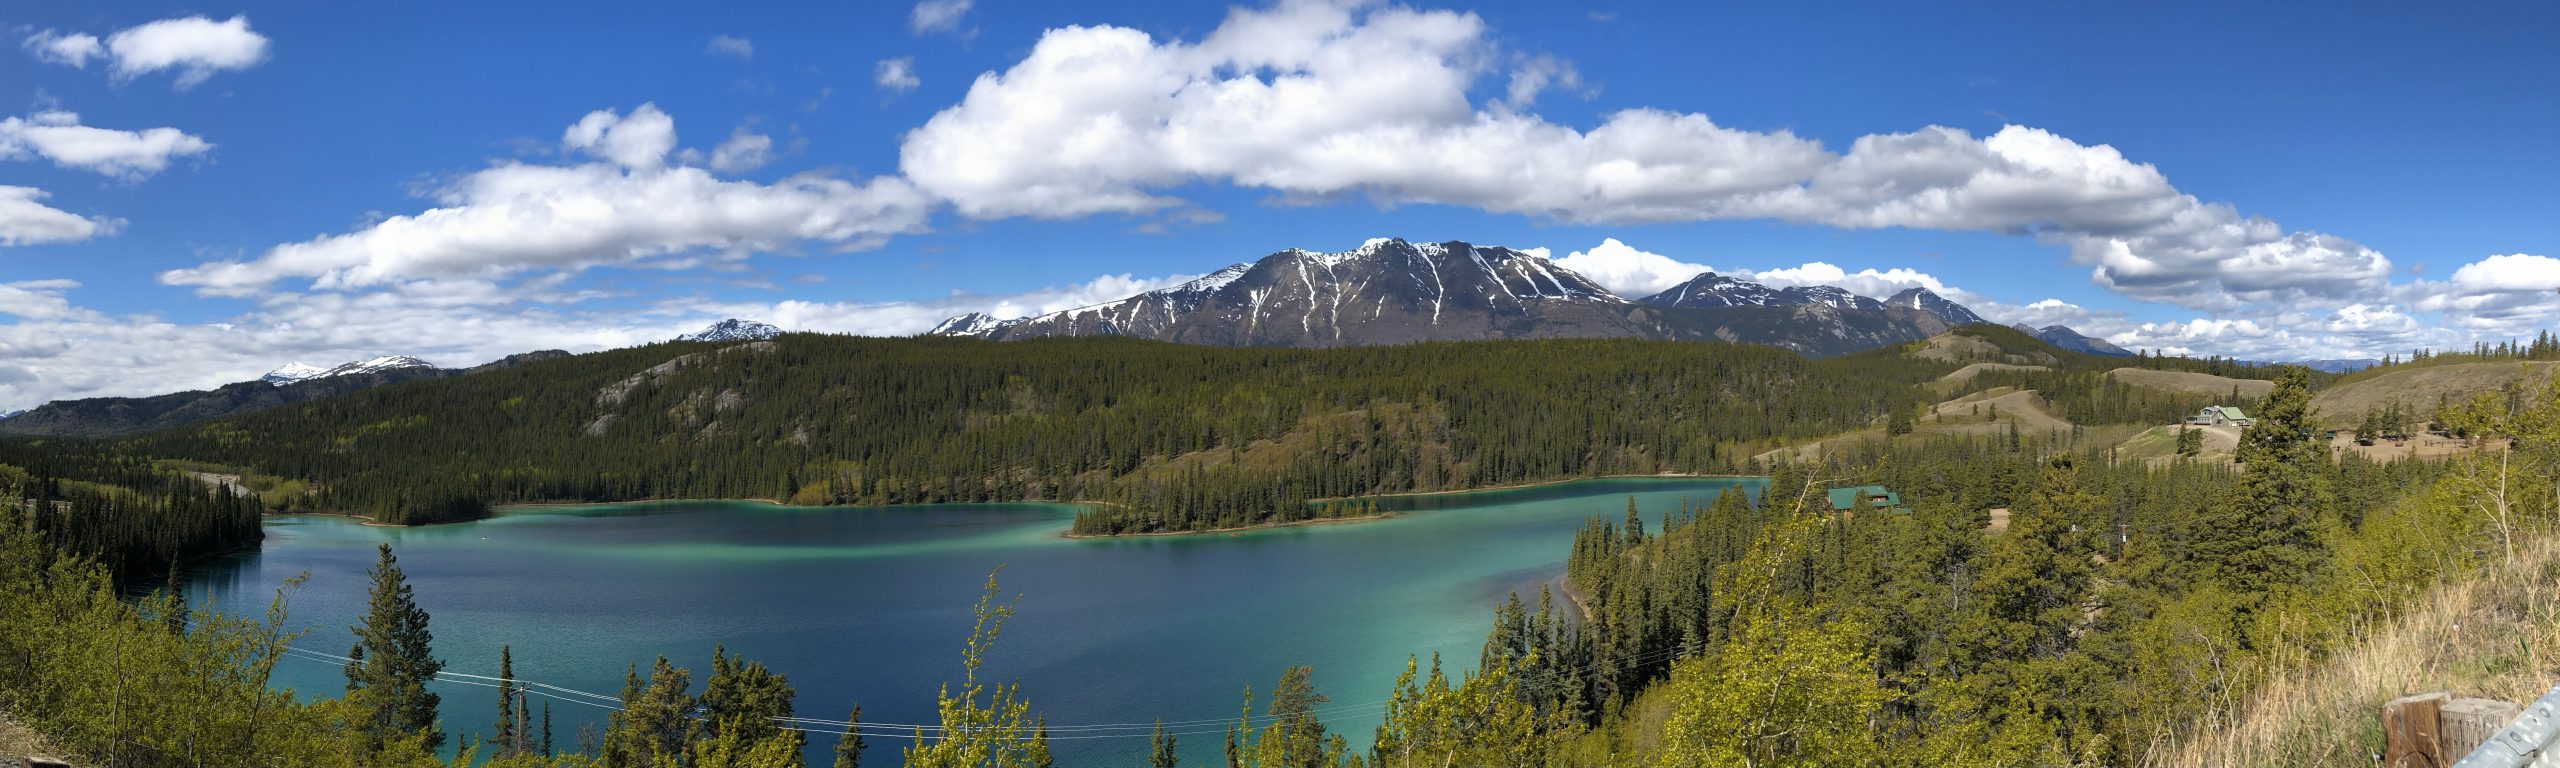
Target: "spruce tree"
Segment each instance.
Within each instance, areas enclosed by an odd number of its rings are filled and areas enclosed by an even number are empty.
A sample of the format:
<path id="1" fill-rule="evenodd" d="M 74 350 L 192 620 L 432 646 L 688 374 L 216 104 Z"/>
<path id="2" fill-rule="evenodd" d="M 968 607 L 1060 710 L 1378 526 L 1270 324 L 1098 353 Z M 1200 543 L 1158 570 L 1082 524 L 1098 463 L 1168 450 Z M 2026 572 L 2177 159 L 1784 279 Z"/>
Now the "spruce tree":
<path id="1" fill-rule="evenodd" d="M 2239 594 L 2260 600 L 2271 587 L 2306 585 L 2319 576 L 2327 552 L 2321 538 L 2331 497 L 2328 484 L 2331 462 L 2327 448 L 2314 439 L 2308 370 L 2287 367 L 2262 403 L 2258 417 L 2242 434 L 2237 457 L 2246 467 L 2233 494 L 2204 515 L 2192 545 L 2207 574 Z"/>
<path id="2" fill-rule="evenodd" d="M 1149 768 L 1177 768 L 1176 745 L 1176 737 L 1166 732 L 1163 721 L 1159 719 L 1150 738 Z"/>
<path id="3" fill-rule="evenodd" d="M 377 746 L 407 734 L 424 734 L 424 745 L 431 750 L 442 745 L 445 735 L 438 729 L 437 712 L 440 697 L 424 687 L 443 669 L 443 663 L 432 656 L 428 614 L 418 606 L 388 543 L 380 544 L 378 564 L 369 572 L 373 582 L 368 612 L 362 624 L 350 628 L 357 637 L 345 669 L 349 697 L 359 705 L 360 728 L 370 745 Z"/>
<path id="4" fill-rule="evenodd" d="M 852 708 L 847 718 L 847 724 L 834 750 L 835 757 L 834 768 L 859 768 L 861 753 L 866 745 L 859 731 L 861 712 L 861 706 L 857 702 Z"/>
<path id="5" fill-rule="evenodd" d="M 516 691 L 512 675 L 511 647 L 502 645 L 499 690 L 498 716 L 492 741 L 496 744 L 495 759 L 503 759 L 517 754 L 521 749 L 521 734 L 517 732 Z"/>

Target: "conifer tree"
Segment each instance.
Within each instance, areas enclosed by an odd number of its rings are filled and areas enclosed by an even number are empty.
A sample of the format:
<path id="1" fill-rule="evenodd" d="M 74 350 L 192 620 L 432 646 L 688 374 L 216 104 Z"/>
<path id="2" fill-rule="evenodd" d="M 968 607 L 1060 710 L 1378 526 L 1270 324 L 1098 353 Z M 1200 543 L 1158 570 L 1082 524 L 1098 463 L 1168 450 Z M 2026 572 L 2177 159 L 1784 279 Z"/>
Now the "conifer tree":
<path id="1" fill-rule="evenodd" d="M 351 660 L 345 667 L 349 697 L 358 703 L 364 733 L 369 743 L 377 747 L 409 734 L 422 734 L 424 747 L 434 750 L 445 739 L 436 722 L 440 697 L 424 687 L 443 669 L 443 663 L 432 656 L 428 614 L 418 606 L 388 542 L 379 546 L 379 560 L 370 573 L 373 582 L 368 612 L 362 625 L 351 627 L 357 638 L 349 654 Z"/>
<path id="2" fill-rule="evenodd" d="M 497 745 L 493 759 L 503 759 L 519 753 L 522 739 L 517 730 L 516 691 L 512 675 L 511 646 L 502 645 L 499 690 L 498 716 L 492 741 Z"/>
<path id="3" fill-rule="evenodd" d="M 2192 546 L 2211 575 L 2240 595 L 2262 596 L 2273 586 L 2307 584 L 2321 573 L 2325 549 L 2321 539 L 2330 500 L 2328 478 L 2331 463 L 2327 449 L 2313 439 L 2308 370 L 2288 366 L 2261 404 L 2259 416 L 2242 434 L 2237 457 L 2246 467 L 2232 496 L 2204 516 Z"/>
<path id="4" fill-rule="evenodd" d="M 859 729 L 861 718 L 861 707 L 857 702 L 851 709 L 847 717 L 847 723 L 834 749 L 835 760 L 833 768 L 859 768 L 861 753 L 866 746 Z"/>
<path id="5" fill-rule="evenodd" d="M 1177 768 L 1176 745 L 1176 737 L 1168 733 L 1165 729 L 1163 721 L 1158 719 L 1150 738 L 1149 768 Z"/>

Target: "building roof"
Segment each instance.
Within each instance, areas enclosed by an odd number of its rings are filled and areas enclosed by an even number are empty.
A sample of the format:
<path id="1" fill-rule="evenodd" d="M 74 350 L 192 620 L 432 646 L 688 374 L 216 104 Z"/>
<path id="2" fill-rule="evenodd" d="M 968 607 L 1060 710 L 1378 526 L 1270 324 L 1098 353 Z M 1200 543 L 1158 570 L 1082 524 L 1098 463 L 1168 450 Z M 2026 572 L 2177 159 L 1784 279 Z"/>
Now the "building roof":
<path id="1" fill-rule="evenodd" d="M 1832 510 L 1848 510 L 1861 507 L 1884 508 L 1901 506 L 1901 502 L 1897 494 L 1880 485 L 1865 485 L 1852 487 L 1828 489 L 1828 497 Z"/>

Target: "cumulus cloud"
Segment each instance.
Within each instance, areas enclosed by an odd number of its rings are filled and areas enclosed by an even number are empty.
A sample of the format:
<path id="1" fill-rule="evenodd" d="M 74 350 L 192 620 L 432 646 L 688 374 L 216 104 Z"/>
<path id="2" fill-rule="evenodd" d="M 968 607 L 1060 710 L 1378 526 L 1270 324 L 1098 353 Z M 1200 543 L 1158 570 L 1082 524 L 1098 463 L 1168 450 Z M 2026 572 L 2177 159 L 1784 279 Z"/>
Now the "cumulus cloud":
<path id="1" fill-rule="evenodd" d="M 61 318 L 75 315 L 75 311 L 64 294 L 81 284 L 66 278 L 0 283 L 0 313 L 17 317 L 42 320 Z"/>
<path id="2" fill-rule="evenodd" d="M 111 73 L 122 81 L 161 71 L 176 71 L 175 87 L 182 90 L 194 87 L 217 72 L 246 69 L 266 59 L 269 40 L 251 29 L 245 15 L 222 21 L 196 16 L 156 21 L 117 31 L 105 39 L 105 49 L 112 62 Z"/>
<path id="3" fill-rule="evenodd" d="M 105 51 L 103 42 L 92 34 L 64 34 L 48 29 L 33 34 L 22 41 L 22 46 L 40 61 L 83 68 L 90 59 L 101 56 Z"/>
<path id="4" fill-rule="evenodd" d="M 1667 290 L 1713 268 L 1706 265 L 1687 262 L 1630 246 L 1615 238 L 1605 238 L 1602 243 L 1586 250 L 1574 251 L 1554 262 L 1582 275 L 1620 295 L 1633 299 L 1646 297 Z"/>
<path id="5" fill-rule="evenodd" d="M 1627 298 L 1638 299 L 1670 289 L 1704 272 L 1715 272 L 1731 277 L 1778 287 L 1833 286 L 1867 297 L 1883 299 L 1910 288 L 1923 288 L 1964 304 L 1988 299 L 1950 285 L 1931 274 L 1908 268 L 1866 268 L 1853 272 L 1827 262 L 1815 261 L 1791 267 L 1757 269 L 1738 267 L 1719 269 L 1636 248 L 1614 238 L 1604 238 L 1603 243 L 1586 250 L 1574 251 L 1555 263 L 1585 276 Z"/>
<path id="6" fill-rule="evenodd" d="M 82 126 L 78 114 L 64 111 L 44 111 L 25 118 L 15 117 L 0 119 L 0 159 L 24 159 L 39 156 L 61 167 L 88 171 L 124 180 L 139 180 L 164 170 L 172 158 L 200 155 L 211 150 L 213 145 L 199 137 L 168 127 L 131 131 Z"/>
<path id="7" fill-rule="evenodd" d="M 912 90 L 920 85 L 920 80 L 914 71 L 914 62 L 912 57 L 902 57 L 878 61 L 875 68 L 875 82 L 881 89 L 896 93 L 903 93 Z"/>
<path id="8" fill-rule="evenodd" d="M 790 330 L 893 336 L 919 334 L 945 318 L 977 310 L 1011 317 L 1063 310 L 1178 284 L 1192 276 L 1144 278 L 1122 274 L 1069 285 L 1005 294 L 955 294 L 923 300 L 871 302 L 729 301 L 677 298 L 614 305 L 594 292 L 566 290 L 559 280 L 529 280 L 512 286 L 475 279 L 411 280 L 359 292 L 278 292 L 263 297 L 254 310 L 214 323 L 174 323 L 150 314 L 112 315 L 72 305 L 63 295 L 79 285 L 66 279 L 0 283 L 0 322 L 0 345 L 0 410 L 27 408 L 52 399 L 150 395 L 249 380 L 290 360 L 341 361 L 390 354 L 414 355 L 444 366 L 467 366 L 534 349 L 555 348 L 581 352 L 659 342 L 725 317 L 760 319 Z"/>
<path id="9" fill-rule="evenodd" d="M 918 35 L 938 32 L 957 32 L 964 18 L 973 6 L 975 0 L 923 0 L 914 6 L 910 20 L 912 31 Z"/>
<path id="10" fill-rule="evenodd" d="M 664 165 L 676 139 L 671 117 L 646 104 L 625 117 L 606 109 L 589 114 L 564 133 L 563 146 L 604 160 L 564 166 L 507 162 L 466 175 L 431 192 L 437 206 L 418 213 L 392 216 L 353 232 L 275 246 L 254 260 L 212 262 L 160 274 L 161 281 L 219 295 L 252 295 L 281 280 L 306 277 L 317 290 L 343 290 L 387 285 L 414 278 L 496 278 L 540 270 L 576 270 L 602 265 L 681 267 L 817 242 L 842 251 L 874 247 L 891 235 L 924 231 L 931 201 L 900 178 L 879 178 L 858 182 L 816 173 L 799 174 L 768 184 L 720 179 L 700 167 Z"/>
<path id="11" fill-rule="evenodd" d="M 2458 267 L 2447 281 L 2419 281 L 2402 287 L 2400 293 L 2414 309 L 2441 314 L 2447 323 L 2493 337 L 2522 333 L 2560 321 L 2560 258 L 2518 253 L 2494 255 Z"/>
<path id="12" fill-rule="evenodd" d="M 754 49 L 751 41 L 744 37 L 720 34 L 712 37 L 704 51 L 709 54 L 734 56 L 741 59 L 753 58 Z"/>
<path id="13" fill-rule="evenodd" d="M 99 236 L 112 234 L 122 226 L 123 220 L 105 217 L 87 217 L 50 207 L 40 202 L 50 194 L 34 187 L 0 185 L 0 248 L 48 243 L 80 242 Z"/>
<path id="14" fill-rule="evenodd" d="M 711 169 L 725 173 L 738 173 L 762 167 L 773 160 L 773 140 L 769 136 L 753 132 L 742 126 L 734 130 L 731 135 L 714 149 L 708 160 Z"/>
<path id="15" fill-rule="evenodd" d="M 592 111 L 564 131 L 562 143 L 565 148 L 610 161 L 635 170 L 655 169 L 664 163 L 665 157 L 677 144 L 673 118 L 650 103 L 645 103 L 625 117 L 609 109 Z"/>
<path id="16" fill-rule="evenodd" d="M 2389 260 L 2343 236 L 2285 230 L 2274 222 L 2181 193 L 2157 170 L 2113 149 L 2014 124 L 1985 137 L 1941 126 L 1861 137 L 1840 153 L 1784 130 L 1752 130 L 1721 125 L 1705 115 L 1653 109 L 1620 110 L 1587 129 L 1555 123 L 1524 109 L 1540 90 L 1569 82 L 1558 61 L 1514 67 L 1500 98 L 1480 104 L 1470 94 L 1499 73 L 1499 45 L 1475 14 L 1355 3 L 1296 2 L 1238 11 L 1198 41 L 1158 40 L 1139 30 L 1108 26 L 1052 28 L 1012 67 L 978 78 L 964 99 L 907 136 L 900 166 L 913 181 L 972 217 L 1072 218 L 1101 213 L 1142 213 L 1184 204 L 1173 191 L 1202 182 L 1269 190 L 1288 203 L 1362 196 L 1381 204 L 1445 204 L 1575 223 L 1631 223 L 1763 219 L 1848 228 L 1892 227 L 2006 233 L 2063 246 L 2099 285 L 2136 298 L 2217 311 L 2256 301 L 2343 307 L 2387 285 Z"/>

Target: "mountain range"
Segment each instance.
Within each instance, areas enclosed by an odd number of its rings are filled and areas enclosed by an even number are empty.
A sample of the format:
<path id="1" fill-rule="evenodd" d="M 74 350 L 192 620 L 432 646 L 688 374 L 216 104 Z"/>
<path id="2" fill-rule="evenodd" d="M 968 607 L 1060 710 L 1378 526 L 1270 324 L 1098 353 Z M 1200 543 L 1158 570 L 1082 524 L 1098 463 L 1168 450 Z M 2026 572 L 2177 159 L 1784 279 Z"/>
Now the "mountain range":
<path id="1" fill-rule="evenodd" d="M 1538 254 L 1456 241 L 1420 244 L 1387 237 L 1336 254 L 1292 249 L 1228 266 L 1190 282 L 1113 301 L 1030 317 L 1007 319 L 976 312 L 944 320 L 930 334 L 1006 340 L 1067 336 L 1127 336 L 1175 342 L 1232 346 L 1322 347 L 1455 340 L 1542 338 L 1645 338 L 1723 341 L 1772 345 L 1815 356 L 1833 356 L 1931 336 L 1954 327 L 1985 322 L 1976 312 L 1923 288 L 1911 288 L 1881 301 L 1832 286 L 1776 287 L 1709 272 L 1649 297 L 1631 301 Z M 2062 338 L 2089 341 L 2073 348 L 2105 354 L 2126 354 L 2103 342 L 2073 333 Z"/>
<path id="2" fill-rule="evenodd" d="M 781 328 L 765 323 L 732 318 L 722 320 L 698 332 L 680 335 L 674 340 L 681 342 L 731 342 L 769 339 L 782 334 Z"/>
<path id="3" fill-rule="evenodd" d="M 1334 254 L 1293 248 L 1231 265 L 1177 286 L 1074 309 L 1008 320 L 977 312 L 947 319 L 928 334 L 1012 341 L 1048 337 L 1116 336 L 1221 346 L 1324 347 L 1493 339 L 1616 338 L 1716 341 L 1775 346 L 1813 357 L 1837 356 L 1928 337 L 1986 320 L 1968 308 L 1924 288 L 1911 288 L 1879 301 L 1835 286 L 1771 286 L 1709 271 L 1651 296 L 1630 300 L 1536 253 L 1456 241 L 1422 244 L 1386 237 Z M 92 437 L 130 435 L 396 383 L 448 377 L 567 355 L 554 350 L 523 354 L 469 369 L 444 369 L 413 357 L 387 356 L 326 367 L 291 362 L 259 378 L 210 390 L 152 396 L 55 401 L 18 414 L 0 415 L 0 434 Z M 732 317 L 673 341 L 732 343 L 768 339 L 783 333 L 777 326 Z M 2056 325 L 2020 330 L 2062 349 L 2101 355 L 2130 354 L 2106 341 Z"/>
<path id="4" fill-rule="evenodd" d="M 12 416 L 0 417 L 0 435 L 63 437 L 109 437 L 137 434 L 392 384 L 457 376 L 568 356 L 566 351 L 549 350 L 519 354 L 468 369 L 443 369 L 412 357 L 394 356 L 358 361 L 324 369 L 295 362 L 257 379 L 226 385 L 212 390 L 192 391 L 145 397 L 112 397 L 54 401 Z"/>
<path id="5" fill-rule="evenodd" d="M 289 363 L 262 376 L 259 381 L 278 386 L 317 379 L 409 369 L 432 369 L 436 366 L 418 358 L 407 356 L 385 356 L 346 363 L 326 368 L 305 364 L 297 361 Z"/>

